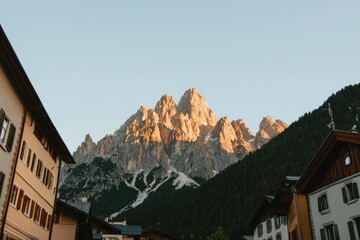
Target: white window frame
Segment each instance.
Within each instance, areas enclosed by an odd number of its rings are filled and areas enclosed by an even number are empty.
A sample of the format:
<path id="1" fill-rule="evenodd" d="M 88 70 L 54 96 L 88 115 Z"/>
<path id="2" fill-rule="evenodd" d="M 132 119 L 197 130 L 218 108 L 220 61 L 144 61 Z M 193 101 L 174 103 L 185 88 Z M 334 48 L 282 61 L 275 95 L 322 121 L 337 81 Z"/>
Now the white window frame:
<path id="1" fill-rule="evenodd" d="M 34 222 L 39 225 L 40 225 L 42 212 L 42 206 L 37 203 L 35 203 L 34 210 L 34 214 L 33 212 L 34 216 Z M 37 205 L 39 208 L 39 214 L 37 215 L 37 219 L 35 219 L 36 211 L 37 210 L 36 207 Z"/>
<path id="2" fill-rule="evenodd" d="M 319 195 L 317 199 L 318 202 L 318 212 L 322 214 L 325 214 L 330 212 L 330 208 L 328 198 L 327 192 L 326 192 L 319 194 Z M 322 208 L 325 207 L 324 204 L 325 202 L 327 208 Z M 319 205 L 320 203 L 322 205 L 320 206 Z M 319 207 L 321 207 L 321 209 L 319 209 Z"/>
<path id="3" fill-rule="evenodd" d="M 28 143 L 24 140 L 23 140 L 20 152 L 20 160 L 26 165 L 27 158 L 28 154 L 29 147 Z"/>
<path id="4" fill-rule="evenodd" d="M 345 194 L 346 196 L 346 204 L 349 205 L 355 202 L 359 199 L 359 196 L 354 195 L 357 194 L 355 193 L 359 194 L 359 191 L 357 183 L 352 180 L 352 181 L 345 182 L 341 190 L 342 190 L 343 198 Z M 357 188 L 355 192 L 354 190 L 355 186 Z M 345 203 L 345 199 L 343 199 L 344 201 Z"/>
<path id="5" fill-rule="evenodd" d="M 31 209 L 32 201 L 33 201 L 31 197 L 27 194 L 25 194 L 24 197 L 26 196 L 28 200 L 29 201 L 25 203 L 24 200 L 22 204 L 25 205 L 23 204 L 27 204 L 24 211 L 24 215 L 30 218 Z"/>
<path id="6" fill-rule="evenodd" d="M 9 131 L 11 121 L 10 119 L 4 111 L 4 117 L 2 121 L 1 123 L 0 121 L 0 144 L 5 146 L 5 145 Z M 4 123 L 7 122 L 6 126 L 5 127 L 4 129 Z"/>
<path id="7" fill-rule="evenodd" d="M 272 229 L 272 223 L 271 219 L 268 219 L 266 222 L 266 227 L 267 233 L 271 233 Z"/>
<path id="8" fill-rule="evenodd" d="M 34 174 L 36 175 L 36 169 L 38 158 L 35 152 L 34 151 L 32 158 L 30 166 L 30 171 Z"/>
<path id="9" fill-rule="evenodd" d="M 349 223 L 348 221 L 348 228 L 349 232 L 350 240 L 354 240 L 355 238 L 355 240 L 360 239 L 360 228 L 357 224 L 356 220 L 354 219 L 358 219 L 359 222 L 360 220 L 360 215 L 355 216 L 351 217 Z M 350 229 L 350 227 L 352 227 L 352 232 Z M 351 232 L 354 234 L 352 236 Z M 349 226 L 350 223 L 351 226 Z"/>
<path id="10" fill-rule="evenodd" d="M 19 195 L 19 190 L 20 188 L 16 185 L 14 184 L 12 188 L 11 187 L 10 200 L 9 198 L 10 205 L 14 207 L 15 208 L 17 208 L 18 197 Z M 16 192 L 14 192 L 15 190 L 13 189 L 16 189 Z"/>
<path id="11" fill-rule="evenodd" d="M 7 115 L 4 109 L 0 109 L 0 146 L 3 150 L 7 152 L 11 152 L 13 148 L 13 144 L 15 140 L 16 132 L 16 128 L 10 117 Z M 6 122 L 6 126 L 4 127 L 5 122 Z M 14 132 L 12 132 L 12 127 L 13 129 Z"/>
<path id="12" fill-rule="evenodd" d="M 339 233 L 337 225 L 333 222 L 331 222 L 323 225 L 323 228 L 320 229 L 320 233 L 322 231 L 324 231 L 325 236 L 325 240 L 329 240 L 333 239 L 337 240 L 338 239 L 337 236 Z M 333 237 L 329 237 L 329 234 L 333 235 L 331 236 Z M 323 239 L 322 237 L 321 239 Z"/>

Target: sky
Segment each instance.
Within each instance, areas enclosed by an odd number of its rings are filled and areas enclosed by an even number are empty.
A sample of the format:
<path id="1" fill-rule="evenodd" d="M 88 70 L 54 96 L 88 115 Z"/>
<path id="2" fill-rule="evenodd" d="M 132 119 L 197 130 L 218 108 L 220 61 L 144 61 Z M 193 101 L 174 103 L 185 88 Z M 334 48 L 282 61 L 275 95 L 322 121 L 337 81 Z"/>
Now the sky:
<path id="1" fill-rule="evenodd" d="M 312 1 L 216 0 L 177 1 L 173 0 L 83 1 L 24 1 L 2 1 L 0 11 L 0 23 L 51 119 L 71 152 L 75 151 L 89 132 L 96 143 L 107 134 L 112 134 L 133 114 L 142 106 L 153 109 L 162 95 L 172 95 L 177 103 L 186 90 L 194 86 L 205 99 L 218 118 L 226 116 L 231 120 L 243 119 L 253 133 L 257 132 L 260 121 L 267 115 L 290 124 L 306 113 L 318 108 L 331 95 L 346 86 L 360 83 L 360 1 L 340 1 L 324 0 Z"/>

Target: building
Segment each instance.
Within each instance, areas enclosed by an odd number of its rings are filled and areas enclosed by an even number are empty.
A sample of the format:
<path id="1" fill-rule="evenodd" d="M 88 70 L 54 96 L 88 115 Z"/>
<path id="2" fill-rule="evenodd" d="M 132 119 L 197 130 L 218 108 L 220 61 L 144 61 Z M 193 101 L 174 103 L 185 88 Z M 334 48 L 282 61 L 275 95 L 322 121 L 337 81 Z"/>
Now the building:
<path id="1" fill-rule="evenodd" d="M 334 130 L 329 134 L 312 160 L 302 174 L 295 187 L 302 193 L 307 195 L 313 239 L 329 240 L 330 239 L 347 239 L 351 240 L 360 239 L 360 206 L 358 185 L 360 184 L 360 135 L 357 131 L 347 132 Z"/>
<path id="2" fill-rule="evenodd" d="M 84 239 L 84 240 L 93 238 L 92 231 L 92 220 L 90 216 L 91 208 L 91 203 L 67 203 L 61 200 L 57 200 L 55 216 L 52 234 L 51 239 L 56 240 L 69 239 Z"/>
<path id="3" fill-rule="evenodd" d="M 59 173 L 61 162 L 69 164 L 76 163 L 70 153 L 43 106 L 37 94 L 20 63 L 2 28 L 0 26 L 0 72 L 1 112 L 0 153 L 6 161 L 2 162 L 0 171 L 1 195 L 0 201 L 1 205 L 1 235 L 7 239 L 50 239 L 56 199 Z"/>
<path id="4" fill-rule="evenodd" d="M 11 71 L 7 68 L 11 68 L 7 62 L 10 60 L 7 56 L 7 48 L 8 42 L 0 25 L 0 157 L 1 161 L 0 168 L 0 226 L 3 226 L 3 220 L 5 213 L 6 198 L 7 198 L 10 188 L 11 178 L 11 174 L 17 158 L 17 150 L 20 144 L 21 131 L 24 120 L 23 119 L 24 108 L 21 97 L 13 86 L 10 79 L 11 77 Z"/>
<path id="5" fill-rule="evenodd" d="M 142 227 L 139 225 L 127 225 L 126 221 L 122 222 L 108 222 L 112 225 L 118 229 L 120 229 L 123 237 L 123 240 L 140 240 L 142 233 Z"/>
<path id="6" fill-rule="evenodd" d="M 86 240 L 90 239 L 99 240 L 123 240 L 127 239 L 123 234 L 120 228 L 118 228 L 114 225 L 100 218 L 93 215 L 91 209 L 91 203 L 89 202 L 70 203 L 62 200 L 57 200 L 56 210 L 55 217 L 51 239 L 54 240 L 61 240 L 65 239 L 70 240 Z"/>
<path id="7" fill-rule="evenodd" d="M 161 227 L 157 226 L 153 227 L 150 227 L 143 230 L 141 240 L 180 240 L 180 237 L 179 237 L 165 229 Z"/>
<path id="8" fill-rule="evenodd" d="M 288 176 L 282 180 L 278 189 L 275 196 L 274 205 L 274 213 L 278 216 L 287 216 L 288 238 L 291 240 L 304 240 L 311 239 L 311 235 L 309 214 L 306 196 L 300 193 L 296 190 L 295 185 L 299 179 L 299 177 L 293 176 Z"/>
<path id="9" fill-rule="evenodd" d="M 288 236 L 287 221 L 286 216 L 276 216 L 274 213 L 274 196 L 265 195 L 261 203 L 257 209 L 250 223 L 250 230 L 253 234 L 253 240 L 287 240 Z"/>

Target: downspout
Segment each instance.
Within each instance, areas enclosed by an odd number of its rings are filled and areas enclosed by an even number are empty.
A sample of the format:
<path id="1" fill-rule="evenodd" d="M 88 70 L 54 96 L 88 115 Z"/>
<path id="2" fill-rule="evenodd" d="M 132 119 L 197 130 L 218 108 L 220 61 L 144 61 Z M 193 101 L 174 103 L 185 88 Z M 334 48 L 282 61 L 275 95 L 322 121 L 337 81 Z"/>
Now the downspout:
<path id="1" fill-rule="evenodd" d="M 11 195 L 12 187 L 13 186 L 16 172 L 17 164 L 20 152 L 22 140 L 23 140 L 24 130 L 25 123 L 26 121 L 27 111 L 25 108 L 24 116 L 22 122 L 20 137 L 17 151 L 15 161 L 14 166 L 11 173 L 10 180 L 10 188 L 9 193 L 6 199 L 5 200 L 5 210 L 1 227 L 0 236 L 1 240 L 3 238 L 4 230 L 7 216 L 9 205 L 9 199 Z"/>
<path id="2" fill-rule="evenodd" d="M 60 160 L 59 166 L 57 179 L 55 194 L 54 202 L 53 207 L 54 205 L 53 209 L 51 221 L 49 232 L 49 240 L 51 240 L 52 235 L 53 225 L 55 217 L 56 212 L 57 198 L 59 183 L 60 173 L 62 161 L 60 159 L 60 153 L 59 155 L 59 162 Z"/>

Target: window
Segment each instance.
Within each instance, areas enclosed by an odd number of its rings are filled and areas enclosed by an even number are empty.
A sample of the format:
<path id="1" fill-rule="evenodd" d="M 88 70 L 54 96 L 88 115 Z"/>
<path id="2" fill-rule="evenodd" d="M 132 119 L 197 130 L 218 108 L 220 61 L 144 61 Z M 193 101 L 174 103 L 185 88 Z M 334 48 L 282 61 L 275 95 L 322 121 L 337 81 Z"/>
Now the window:
<path id="1" fill-rule="evenodd" d="M 22 209 L 22 213 L 29 217 L 30 217 L 31 205 L 32 200 L 26 195 L 25 195 L 23 199 Z"/>
<path id="2" fill-rule="evenodd" d="M 279 229 L 281 225 L 281 222 L 280 217 L 275 217 L 275 229 Z"/>
<path id="3" fill-rule="evenodd" d="M 43 168 L 43 164 L 41 160 L 39 159 L 38 159 L 36 172 L 36 176 L 40 179 L 42 172 Z"/>
<path id="4" fill-rule="evenodd" d="M 347 166 L 351 164 L 351 159 L 349 155 L 347 155 L 344 160 L 344 165 Z"/>
<path id="5" fill-rule="evenodd" d="M 338 240 L 340 239 L 339 236 L 338 228 L 336 224 L 331 224 L 324 227 L 325 228 L 320 229 L 321 240 Z"/>
<path id="6" fill-rule="evenodd" d="M 4 183 L 5 175 L 4 173 L 0 171 L 0 196 L 1 196 Z"/>
<path id="7" fill-rule="evenodd" d="M 0 109 L 0 146 L 1 146 L 9 152 L 11 152 L 14 140 L 16 129 L 13 123 L 12 124 L 9 118 L 5 113 L 3 109 Z"/>
<path id="8" fill-rule="evenodd" d="M 323 194 L 318 197 L 318 211 L 321 213 L 329 212 L 329 208 L 328 204 L 327 197 L 326 193 Z"/>
<path id="9" fill-rule="evenodd" d="M 51 191 L 53 191 L 54 180 L 54 176 L 51 172 L 50 180 L 48 185 L 48 189 Z"/>
<path id="10" fill-rule="evenodd" d="M 278 233 L 275 238 L 277 240 L 282 240 L 282 238 L 281 233 Z"/>
<path id="11" fill-rule="evenodd" d="M 263 228 L 262 224 L 259 224 L 257 228 L 258 237 L 261 237 L 263 234 Z"/>
<path id="12" fill-rule="evenodd" d="M 271 219 L 267 220 L 266 223 L 267 233 L 270 233 L 272 230 L 272 224 Z"/>
<path id="13" fill-rule="evenodd" d="M 31 169 L 30 167 L 31 172 L 34 172 L 35 167 L 37 158 L 36 154 L 34 152 L 33 157 L 31 163 Z"/>
<path id="14" fill-rule="evenodd" d="M 282 216 L 280 217 L 281 223 L 281 224 L 286 225 L 287 225 L 287 217 L 286 216 Z"/>
<path id="15" fill-rule="evenodd" d="M 28 151 L 26 163 L 26 166 L 29 167 L 31 162 L 32 151 L 29 147 Z"/>
<path id="16" fill-rule="evenodd" d="M 353 218 L 352 221 L 350 221 L 348 222 L 348 226 L 350 238 L 350 240 L 355 240 L 360 239 L 360 217 L 355 217 L 357 218 Z"/>
<path id="17" fill-rule="evenodd" d="M 34 218 L 35 223 L 40 224 L 41 216 L 41 207 L 36 203 L 35 205 Z"/>
<path id="18" fill-rule="evenodd" d="M 15 207 L 16 207 L 18 192 L 19 190 L 17 186 L 15 185 L 13 185 L 10 197 L 10 204 Z"/>
<path id="19" fill-rule="evenodd" d="M 25 163 L 26 163 L 27 154 L 28 150 L 28 146 L 26 142 L 24 140 L 23 142 L 20 155 L 20 159 Z"/>
<path id="20" fill-rule="evenodd" d="M 345 184 L 346 185 L 342 188 L 342 192 L 343 198 L 344 203 L 351 203 L 355 201 L 355 200 L 359 198 L 359 196 L 358 187 L 356 182 L 352 182 Z"/>

